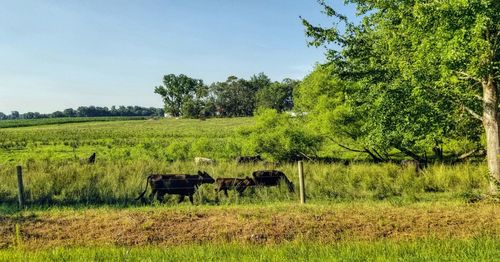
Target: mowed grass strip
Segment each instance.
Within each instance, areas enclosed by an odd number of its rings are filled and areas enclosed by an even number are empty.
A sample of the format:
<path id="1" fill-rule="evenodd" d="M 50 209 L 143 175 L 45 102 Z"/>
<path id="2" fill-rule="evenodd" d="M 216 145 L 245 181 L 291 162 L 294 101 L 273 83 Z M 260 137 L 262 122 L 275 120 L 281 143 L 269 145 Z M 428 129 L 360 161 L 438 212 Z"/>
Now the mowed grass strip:
<path id="1" fill-rule="evenodd" d="M 245 245 L 235 244 L 174 246 L 165 248 L 155 247 L 128 248 L 124 247 L 59 248 L 28 251 L 21 249 L 0 250 L 0 261 L 152 261 L 280 261 L 498 261 L 500 257 L 500 243 L 499 239 L 483 237 L 475 239 L 464 240 L 448 239 L 423 239 L 404 241 L 385 240 L 372 242 L 342 242 L 325 245 L 314 243 L 289 243 L 281 245 Z"/>
<path id="2" fill-rule="evenodd" d="M 366 204 L 312 205 L 299 206 L 290 204 L 200 207 L 149 207 L 122 209 L 113 209 L 107 208 L 79 210 L 63 210 L 39 212 L 26 212 L 22 214 L 5 215 L 0 218 L 0 248 L 7 248 L 21 245 L 27 249 L 35 249 L 43 247 L 76 247 L 110 245 L 115 246 L 173 246 L 181 244 L 219 244 L 230 243 L 253 244 L 279 244 L 293 242 L 311 242 L 325 244 L 348 241 L 411 240 L 422 238 L 451 239 L 470 239 L 478 237 L 498 237 L 500 228 L 499 206 L 495 204 L 416 204 L 403 207 L 395 207 L 388 204 Z M 16 224 L 19 230 L 16 234 Z"/>

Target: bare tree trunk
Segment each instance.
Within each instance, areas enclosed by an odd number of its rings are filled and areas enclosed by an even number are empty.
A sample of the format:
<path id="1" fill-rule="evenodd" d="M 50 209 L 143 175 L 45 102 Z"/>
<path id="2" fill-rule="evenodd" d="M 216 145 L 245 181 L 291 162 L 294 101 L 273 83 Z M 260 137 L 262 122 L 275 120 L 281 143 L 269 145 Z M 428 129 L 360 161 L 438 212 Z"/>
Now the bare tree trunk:
<path id="1" fill-rule="evenodd" d="M 483 125 L 486 133 L 487 151 L 487 160 L 490 177 L 490 193 L 494 194 L 497 193 L 497 182 L 500 178 L 500 169 L 499 160 L 500 152 L 499 148 L 500 144 L 499 135 L 499 130 L 497 118 L 497 109 L 498 101 L 497 92 L 493 78 L 494 77 L 490 77 L 482 82 L 483 92 Z"/>

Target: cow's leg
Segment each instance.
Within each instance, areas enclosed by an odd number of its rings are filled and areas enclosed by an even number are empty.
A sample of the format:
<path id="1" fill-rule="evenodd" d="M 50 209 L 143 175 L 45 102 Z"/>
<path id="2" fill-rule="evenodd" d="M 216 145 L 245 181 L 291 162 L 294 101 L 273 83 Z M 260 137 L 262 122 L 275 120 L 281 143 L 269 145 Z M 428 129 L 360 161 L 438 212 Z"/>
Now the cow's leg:
<path id="1" fill-rule="evenodd" d="M 185 195 L 179 195 L 178 203 L 184 202 L 183 201 L 185 197 Z"/>
<path id="2" fill-rule="evenodd" d="M 189 199 L 192 205 L 193 204 L 194 206 L 193 196 L 191 193 L 189 196 Z"/>
<path id="3" fill-rule="evenodd" d="M 224 193 L 227 198 L 228 196 L 228 189 L 226 188 L 224 188 Z"/>
<path id="4" fill-rule="evenodd" d="M 157 199 L 160 203 L 163 202 L 164 197 L 165 193 L 158 192 L 157 195 Z"/>
<path id="5" fill-rule="evenodd" d="M 157 192 L 154 188 L 149 196 L 150 203 L 151 202 L 152 202 L 154 198 L 154 196 Z"/>

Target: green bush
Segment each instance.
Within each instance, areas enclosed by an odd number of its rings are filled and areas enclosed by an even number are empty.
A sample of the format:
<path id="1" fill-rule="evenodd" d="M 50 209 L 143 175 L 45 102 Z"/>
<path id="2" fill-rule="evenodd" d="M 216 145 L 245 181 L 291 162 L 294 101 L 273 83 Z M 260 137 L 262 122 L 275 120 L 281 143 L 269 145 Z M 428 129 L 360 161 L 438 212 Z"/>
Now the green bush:
<path id="1" fill-rule="evenodd" d="M 322 139 L 318 136 L 306 131 L 297 119 L 283 113 L 279 113 L 273 109 L 260 109 L 256 115 L 256 124 L 253 126 L 240 131 L 240 135 L 249 137 L 249 146 L 253 152 L 263 155 L 274 160 L 292 160 L 309 156 L 315 155 L 321 145 Z"/>

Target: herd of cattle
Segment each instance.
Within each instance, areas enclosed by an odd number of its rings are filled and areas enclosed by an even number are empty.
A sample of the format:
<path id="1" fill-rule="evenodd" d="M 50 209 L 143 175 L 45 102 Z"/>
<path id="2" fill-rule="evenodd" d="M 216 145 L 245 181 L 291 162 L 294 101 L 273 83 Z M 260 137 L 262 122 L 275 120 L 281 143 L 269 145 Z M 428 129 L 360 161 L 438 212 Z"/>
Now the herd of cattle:
<path id="1" fill-rule="evenodd" d="M 136 200 L 140 200 L 144 202 L 148 184 L 151 186 L 151 194 L 148 196 L 151 202 L 156 194 L 157 201 L 163 201 L 164 194 L 172 194 L 179 195 L 179 203 L 183 201 L 187 195 L 191 203 L 193 203 L 193 196 L 198 187 L 203 184 L 211 184 L 215 183 L 216 187 L 216 192 L 224 191 L 224 195 L 228 196 L 227 190 L 234 190 L 241 196 L 247 187 L 264 186 L 277 186 L 284 182 L 290 192 L 294 192 L 294 185 L 286 176 L 282 171 L 274 170 L 261 170 L 252 172 L 253 179 L 249 177 L 243 178 L 220 178 L 214 179 L 206 172 L 198 171 L 197 175 L 183 174 L 153 174 L 148 176 L 146 182 L 146 187 Z"/>
<path id="2" fill-rule="evenodd" d="M 153 200 L 155 195 L 160 202 L 166 194 L 174 194 L 179 195 L 179 203 L 183 201 L 187 195 L 191 203 L 193 203 L 193 196 L 198 187 L 203 184 L 216 184 L 216 192 L 224 191 L 224 195 L 228 196 L 228 190 L 235 190 L 240 196 L 249 187 L 277 186 L 284 182 L 290 192 L 294 192 L 294 185 L 286 176 L 282 171 L 274 170 L 261 170 L 252 172 L 252 178 L 248 177 L 244 178 L 220 178 L 214 179 L 206 172 L 198 171 L 198 175 L 182 174 L 152 174 L 147 177 L 146 187 L 136 200 L 140 200 L 145 202 L 145 195 L 147 191 L 147 186 L 150 185 L 152 191 L 149 197 L 150 201 Z M 255 156 L 241 156 L 236 158 L 236 164 L 256 163 L 261 162 L 267 165 L 269 162 L 264 161 L 259 154 Z M 427 166 L 427 162 L 414 160 L 404 160 L 399 163 L 403 167 L 414 167 L 417 173 L 421 171 Z M 206 165 L 215 164 L 215 160 L 202 157 L 195 157 L 195 165 Z M 86 163 L 91 164 L 95 163 L 97 153 L 93 153 L 88 159 Z M 269 163 L 273 166 L 280 165 L 277 163 Z M 345 161 L 342 163 L 347 166 L 350 163 Z"/>

